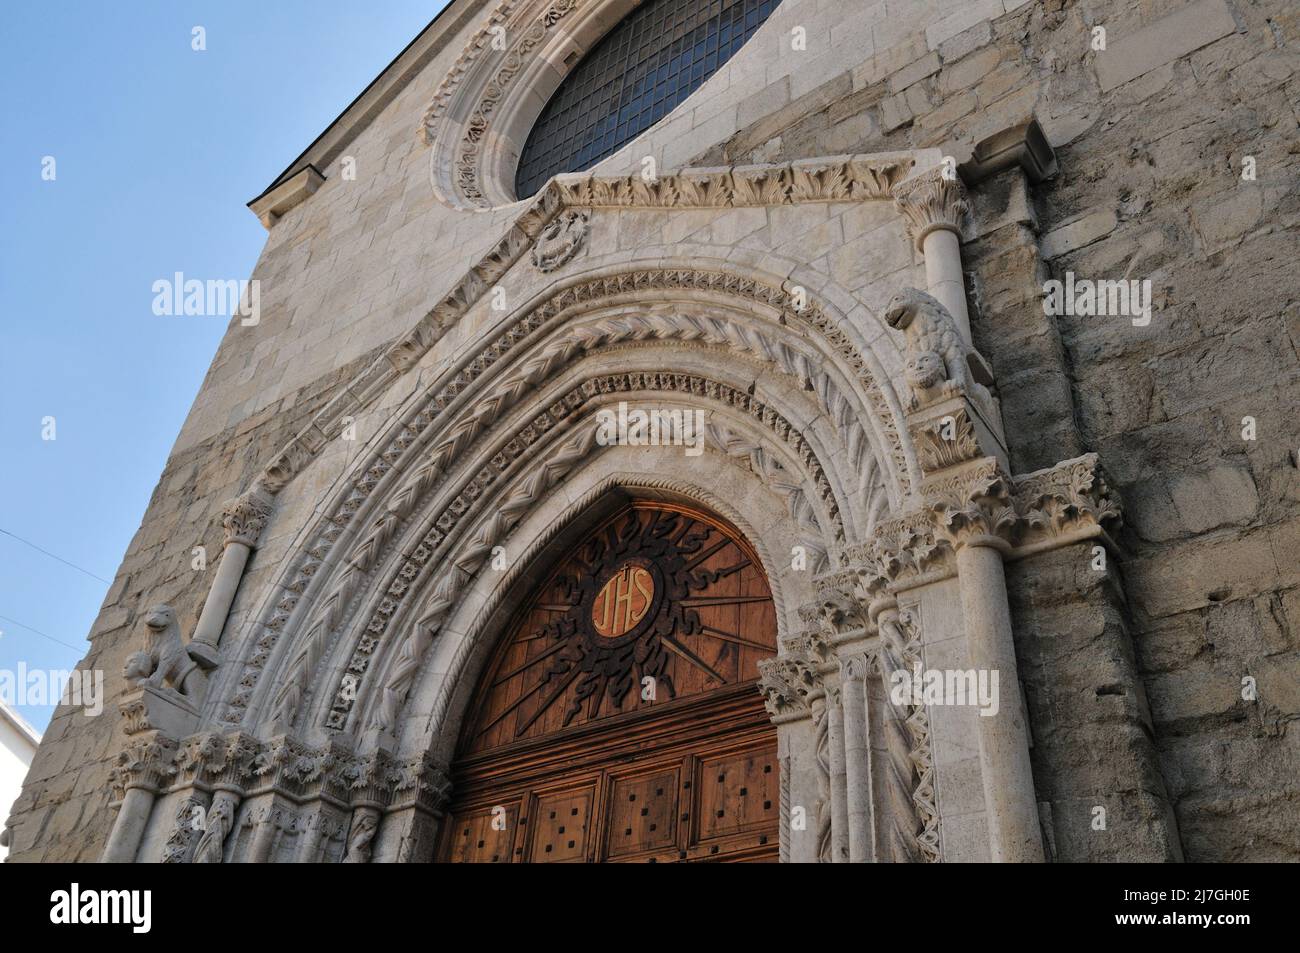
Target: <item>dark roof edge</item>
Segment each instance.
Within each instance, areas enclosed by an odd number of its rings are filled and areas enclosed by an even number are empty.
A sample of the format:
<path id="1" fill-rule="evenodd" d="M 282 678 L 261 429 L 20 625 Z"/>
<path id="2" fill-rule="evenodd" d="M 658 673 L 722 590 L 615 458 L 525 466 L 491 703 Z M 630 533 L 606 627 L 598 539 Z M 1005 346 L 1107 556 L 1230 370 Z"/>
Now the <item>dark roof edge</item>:
<path id="1" fill-rule="evenodd" d="M 446 40 L 457 33 L 484 8 L 483 0 L 449 0 L 446 6 L 411 41 L 270 185 L 249 202 L 250 206 L 307 166 L 326 167 L 339 149 L 358 133 L 393 99 L 414 73 L 444 48 Z"/>

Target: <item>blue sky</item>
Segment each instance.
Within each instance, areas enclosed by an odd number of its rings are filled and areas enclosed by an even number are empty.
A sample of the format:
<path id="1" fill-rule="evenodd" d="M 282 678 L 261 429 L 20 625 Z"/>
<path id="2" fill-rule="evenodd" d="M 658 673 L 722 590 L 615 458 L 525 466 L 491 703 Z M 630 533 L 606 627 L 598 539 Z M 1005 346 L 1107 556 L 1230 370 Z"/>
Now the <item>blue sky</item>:
<path id="1" fill-rule="evenodd" d="M 333 0 L 81 2 L 9 4 L 0 38 L 0 71 L 7 100 L 0 153 L 0 292 L 0 608 L 0 670 L 71 669 L 85 653 L 87 634 L 144 509 L 229 318 L 154 316 L 152 283 L 179 271 L 190 277 L 225 279 L 249 277 L 266 236 L 245 203 L 272 181 L 439 11 L 442 0 L 390 0 L 369 4 Z M 54 708 L 26 705 L 18 711 L 43 731 Z M 195 25 L 206 30 L 206 51 L 190 48 Z M 18 541 L 16 535 L 87 571 L 75 569 Z M 45 156 L 55 158 L 55 180 L 41 179 Z M 45 417 L 55 417 L 55 440 L 41 439 Z"/>

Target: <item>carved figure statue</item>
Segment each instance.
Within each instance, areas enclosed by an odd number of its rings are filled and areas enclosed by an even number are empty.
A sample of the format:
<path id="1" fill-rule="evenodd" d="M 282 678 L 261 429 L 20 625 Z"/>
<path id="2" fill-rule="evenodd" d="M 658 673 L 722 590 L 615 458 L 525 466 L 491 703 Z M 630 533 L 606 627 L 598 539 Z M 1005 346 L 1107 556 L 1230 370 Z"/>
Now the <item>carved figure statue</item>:
<path id="1" fill-rule="evenodd" d="M 174 610 L 166 604 L 158 604 L 150 608 L 144 618 L 145 632 L 145 650 L 133 653 L 127 660 L 122 673 L 137 686 L 168 687 L 180 694 L 192 698 L 200 697 L 206 685 L 206 676 L 185 650 Z"/>
<path id="2" fill-rule="evenodd" d="M 975 399 L 988 399 L 994 383 L 992 372 L 980 354 L 962 338 L 950 313 L 937 299 L 915 288 L 905 288 L 892 298 L 884 317 L 891 327 L 903 332 L 905 337 L 905 380 L 912 392 L 910 410 L 959 393 L 964 393 Z"/>

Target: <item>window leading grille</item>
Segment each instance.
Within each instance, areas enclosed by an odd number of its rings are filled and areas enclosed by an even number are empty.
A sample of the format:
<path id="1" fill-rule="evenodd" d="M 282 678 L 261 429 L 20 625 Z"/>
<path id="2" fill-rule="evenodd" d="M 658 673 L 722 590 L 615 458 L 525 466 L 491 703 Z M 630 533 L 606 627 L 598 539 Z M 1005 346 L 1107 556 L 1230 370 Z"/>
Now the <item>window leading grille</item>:
<path id="1" fill-rule="evenodd" d="M 524 145 L 516 177 L 516 194 L 521 198 L 532 194 L 554 174 L 584 170 L 619 149 L 671 111 L 731 57 L 778 5 L 779 0 L 646 0 L 594 46 L 563 81 L 542 112 Z"/>

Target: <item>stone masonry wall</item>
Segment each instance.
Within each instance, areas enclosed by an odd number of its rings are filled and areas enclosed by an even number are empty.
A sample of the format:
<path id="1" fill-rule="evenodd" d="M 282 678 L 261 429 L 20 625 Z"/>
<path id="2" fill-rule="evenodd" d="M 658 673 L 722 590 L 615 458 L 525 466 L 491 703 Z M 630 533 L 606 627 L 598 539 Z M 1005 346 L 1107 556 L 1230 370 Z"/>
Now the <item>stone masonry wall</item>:
<path id="1" fill-rule="evenodd" d="M 1285 0 L 1145 0 L 1139 3 L 1043 0 L 997 16 L 997 3 L 971 3 L 960 33 L 931 27 L 741 131 L 700 158 L 710 164 L 933 145 L 962 160 L 979 139 L 1036 114 L 1056 151 L 1060 169 L 1016 215 L 1017 172 L 977 186 L 972 197 L 1005 217 L 965 246 L 977 342 L 998 374 L 1013 464 L 1019 473 L 1087 449 L 1098 451 L 1126 505 L 1122 590 L 1089 585 L 1080 567 L 1033 559 L 1012 572 L 1013 601 L 1031 705 L 1088 683 L 1099 709 L 1119 704 L 1106 680 L 1128 632 L 1150 706 L 1152 738 L 1187 860 L 1300 860 L 1300 675 L 1300 281 L 1294 269 L 1300 213 L 1300 8 Z M 1135 327 L 1124 317 L 1046 317 L 1041 305 L 1044 278 L 1151 278 L 1156 307 L 1149 327 Z M 1100 741 L 1095 729 L 1066 731 L 1044 711 L 1034 711 L 1039 797 L 1054 803 L 1095 793 L 1077 753 Z M 1067 633 L 1096 658 L 1096 667 L 1036 673 L 1035 654 Z M 1058 824 L 1056 849 L 1066 858 L 1108 859 L 1106 840 Z M 1058 610 L 1053 639 L 1041 639 L 1042 587 L 1074 600 Z M 1133 831 L 1135 854 L 1177 856 L 1180 845 L 1160 843 Z M 1141 703 L 1123 719 L 1125 743 L 1140 749 Z M 1158 779 L 1150 778 L 1148 815 L 1160 814 Z M 1089 49 L 1097 25 L 1107 30 L 1107 51 Z M 1256 680 L 1257 700 L 1243 699 L 1243 678 Z M 1255 157 L 1256 180 L 1242 179 L 1246 156 Z M 1255 439 L 1242 439 L 1247 417 L 1254 419 Z M 1065 573 L 1073 586 L 1048 583 Z M 1106 723 L 1100 710 L 1084 722 Z"/>

